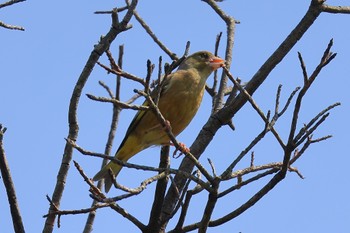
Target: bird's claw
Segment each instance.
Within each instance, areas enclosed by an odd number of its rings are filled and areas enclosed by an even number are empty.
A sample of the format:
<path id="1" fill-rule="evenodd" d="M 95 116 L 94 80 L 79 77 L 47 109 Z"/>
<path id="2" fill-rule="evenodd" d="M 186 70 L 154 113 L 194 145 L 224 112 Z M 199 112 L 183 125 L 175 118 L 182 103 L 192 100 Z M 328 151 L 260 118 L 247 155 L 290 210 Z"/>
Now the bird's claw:
<path id="1" fill-rule="evenodd" d="M 179 148 L 176 148 L 173 154 L 173 158 L 178 158 L 183 154 L 189 153 L 190 151 L 190 149 L 183 143 L 179 143 Z M 176 155 L 178 151 L 180 151 L 179 155 Z M 173 145 L 172 142 L 171 144 Z"/>

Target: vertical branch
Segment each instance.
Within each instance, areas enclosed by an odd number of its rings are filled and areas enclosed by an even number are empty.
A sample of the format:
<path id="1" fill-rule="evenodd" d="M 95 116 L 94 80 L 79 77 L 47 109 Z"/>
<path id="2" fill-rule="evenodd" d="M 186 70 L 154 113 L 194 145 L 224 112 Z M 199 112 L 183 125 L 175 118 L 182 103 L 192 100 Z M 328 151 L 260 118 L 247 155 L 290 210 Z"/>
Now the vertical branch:
<path id="1" fill-rule="evenodd" d="M 218 199 L 218 195 L 219 181 L 220 180 L 216 179 L 213 185 L 213 187 L 214 191 L 210 193 L 209 194 L 208 200 L 205 208 L 204 213 L 201 220 L 199 230 L 198 228 L 198 233 L 206 233 L 213 211 Z"/>
<path id="2" fill-rule="evenodd" d="M 113 104 L 113 111 L 111 123 L 107 141 L 105 147 L 105 149 L 104 154 L 109 155 L 111 155 L 111 152 L 119 119 L 120 111 L 121 111 L 120 107 L 116 104 Z M 88 233 L 92 232 L 92 229 L 94 221 L 96 215 L 96 211 L 93 211 L 89 213 L 83 232 L 84 233 Z M 116 93 L 114 99 L 119 100 L 120 100 L 120 97 L 121 79 L 120 75 L 116 75 L 116 87 L 115 91 Z M 122 44 L 119 48 L 118 66 L 122 69 L 122 62 L 124 51 L 124 47 Z M 111 66 L 114 70 L 115 68 L 115 62 L 113 59 L 112 55 L 108 49 L 106 52 L 109 59 L 110 59 Z M 103 184 L 103 180 L 100 180 L 97 185 L 97 188 L 102 189 Z M 105 166 L 106 165 L 108 161 L 107 159 L 103 159 L 101 166 L 101 168 Z M 90 206 L 94 206 L 98 203 L 95 199 Z"/>
<path id="3" fill-rule="evenodd" d="M 218 71 L 216 69 L 214 72 L 214 78 L 213 78 L 214 80 L 212 90 L 214 95 L 218 94 L 216 92 L 218 79 L 217 75 Z M 221 31 L 217 36 L 216 38 L 215 49 L 215 56 L 218 56 L 218 50 L 221 39 L 222 33 Z"/>
<path id="4" fill-rule="evenodd" d="M 1 175 L 6 191 L 10 208 L 12 219 L 14 230 L 17 233 L 23 233 L 25 232 L 17 200 L 16 195 L 14 184 L 12 180 L 10 171 L 9 166 L 7 161 L 3 144 L 3 136 L 7 128 L 3 128 L 1 124 L 0 125 L 0 165 Z"/>
<path id="5" fill-rule="evenodd" d="M 192 190 L 190 190 L 185 193 L 182 194 L 185 195 L 186 195 L 184 203 L 183 202 L 182 207 L 179 219 L 178 218 L 178 222 L 175 227 L 173 231 L 178 232 L 181 230 L 185 221 L 185 220 L 189 206 L 191 200 L 194 193 L 194 191 Z M 189 181 L 188 184 L 186 185 L 189 185 Z"/>
<path id="6" fill-rule="evenodd" d="M 72 94 L 69 107 L 68 119 L 69 127 L 69 132 L 67 138 L 72 141 L 76 141 L 79 129 L 77 115 L 77 111 L 81 95 L 87 81 L 96 63 L 101 55 L 106 51 L 117 36 L 119 34 L 131 28 L 129 22 L 133 14 L 133 10 L 135 9 L 138 2 L 137 0 L 133 0 L 123 19 L 120 23 L 116 20 L 118 19 L 116 9 L 112 13 L 112 26 L 109 31 L 94 48 L 90 55 L 82 72 L 79 77 Z M 54 205 L 50 205 L 49 212 L 55 211 L 55 206 L 59 208 L 65 185 L 73 153 L 73 148 L 70 143 L 66 143 L 62 160 L 57 177 L 55 188 L 51 200 Z M 56 217 L 55 215 L 49 215 L 45 222 L 43 233 L 49 233 L 53 231 L 54 224 Z"/>
<path id="7" fill-rule="evenodd" d="M 227 38 L 226 45 L 225 58 L 226 62 L 225 65 L 229 70 L 231 65 L 232 59 L 232 53 L 234 42 L 235 21 L 233 17 L 229 15 L 228 15 L 223 11 L 221 10 L 214 0 L 204 0 L 207 4 L 211 6 L 211 7 L 223 20 L 226 24 L 227 30 Z M 226 91 L 228 79 L 225 73 L 226 72 L 223 72 L 221 78 L 219 87 L 217 95 L 214 98 L 214 103 L 212 112 L 214 113 L 218 111 L 218 110 L 222 108 L 224 101 L 225 89 Z"/>
<path id="8" fill-rule="evenodd" d="M 155 191 L 154 198 L 147 228 L 148 228 L 150 232 L 160 228 L 160 219 L 161 209 L 163 205 L 165 195 L 168 182 L 168 176 L 166 177 L 158 180 L 157 183 Z M 169 169 L 170 165 L 170 160 L 169 155 L 170 147 L 168 146 L 163 146 L 161 149 L 159 168 Z M 160 171 L 159 174 L 161 173 Z"/>
<path id="9" fill-rule="evenodd" d="M 206 83 L 205 88 L 208 93 L 209 93 L 212 98 L 212 107 L 213 107 L 215 103 L 215 98 L 214 98 L 217 94 L 218 75 L 218 70 L 215 70 L 213 74 L 213 83 L 212 87 L 209 87 Z M 216 37 L 215 45 L 214 50 L 214 55 L 217 56 L 218 56 L 218 51 L 221 39 L 222 33 L 221 31 Z M 212 114 L 214 109 L 212 108 Z"/>

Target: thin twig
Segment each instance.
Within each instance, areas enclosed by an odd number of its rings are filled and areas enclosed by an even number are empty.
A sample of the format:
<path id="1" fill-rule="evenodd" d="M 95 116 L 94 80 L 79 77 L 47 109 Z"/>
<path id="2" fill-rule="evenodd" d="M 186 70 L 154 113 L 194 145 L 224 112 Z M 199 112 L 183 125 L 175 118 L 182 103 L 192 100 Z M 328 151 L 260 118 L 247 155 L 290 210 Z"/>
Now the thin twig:
<path id="1" fill-rule="evenodd" d="M 14 25 L 7 24 L 1 21 L 0 22 L 0 27 L 1 27 L 12 30 L 16 30 L 25 31 L 25 29 L 23 27 Z"/>
<path id="2" fill-rule="evenodd" d="M 220 198 L 228 194 L 245 186 L 262 178 L 275 173 L 279 171 L 281 169 L 278 167 L 272 167 L 272 168 L 268 170 L 258 174 L 244 181 L 237 182 L 239 183 L 223 191 L 218 194 L 218 198 Z M 242 177 L 239 173 L 237 176 L 237 178 Z"/>
<path id="3" fill-rule="evenodd" d="M 223 67 L 224 70 L 228 77 L 234 84 L 242 94 L 246 97 L 248 101 L 252 106 L 254 110 L 255 110 L 265 123 L 266 124 L 268 124 L 268 128 L 273 134 L 279 143 L 282 148 L 286 147 L 285 146 L 282 139 L 281 138 L 278 133 L 270 123 L 268 119 L 261 110 L 256 103 L 252 97 L 237 81 L 237 80 L 234 79 L 232 75 L 226 67 Z"/>
<path id="4" fill-rule="evenodd" d="M 12 30 L 17 30 L 24 31 L 25 29 L 23 27 L 19 26 L 12 25 L 5 23 L 1 21 L 0 22 L 0 27 L 1 27 Z M 4 3 L 1 3 L 0 5 L 0 9 L 6 7 L 10 6 L 14 4 L 21 3 L 19 2 L 23 2 L 26 0 L 11 0 Z"/>
<path id="5" fill-rule="evenodd" d="M 57 216 L 66 215 L 72 215 L 83 214 L 90 213 L 98 209 L 108 207 L 110 206 L 110 203 L 98 203 L 88 208 L 72 210 L 59 210 L 53 211 L 50 213 L 42 216 L 45 218 L 51 215 L 59 215 Z M 51 202 L 52 204 L 52 201 Z"/>
<path id="6" fill-rule="evenodd" d="M 210 158 L 208 158 L 208 161 L 212 170 L 213 176 L 216 177 L 217 177 L 216 169 L 215 168 L 214 164 Z"/>
<path id="7" fill-rule="evenodd" d="M 112 97 L 112 99 L 116 97 L 114 96 L 112 91 L 107 84 L 106 85 L 103 81 L 99 81 L 99 83 L 107 92 L 111 99 Z"/>
<path id="8" fill-rule="evenodd" d="M 140 194 L 143 190 L 145 190 L 148 185 L 154 182 L 164 178 L 168 175 L 165 170 L 165 172 L 162 172 L 143 181 L 142 181 L 140 186 L 136 188 L 129 188 L 120 184 L 114 179 L 113 185 L 114 183 L 115 188 L 119 189 L 134 195 Z"/>
<path id="9" fill-rule="evenodd" d="M 101 102 L 105 102 L 112 103 L 116 105 L 121 108 L 125 109 L 142 110 L 144 111 L 150 109 L 147 106 L 139 105 L 128 104 L 113 98 L 97 97 L 93 95 L 89 94 L 86 94 L 86 95 L 89 99 Z"/>
<path id="10" fill-rule="evenodd" d="M 276 105 L 279 104 L 279 96 L 278 92 L 282 91 L 280 90 L 282 86 L 281 87 L 280 85 L 279 90 L 276 95 L 276 102 L 275 113 L 272 119 L 275 122 L 278 118 L 282 116 L 288 108 L 292 100 L 295 95 L 300 89 L 300 87 L 296 87 L 290 95 L 285 104 L 283 108 L 279 113 L 278 111 L 279 107 Z"/>
<path id="11" fill-rule="evenodd" d="M 94 14 L 111 14 L 114 12 L 110 10 L 107 11 L 95 11 Z M 116 9 L 117 12 L 121 12 L 127 10 L 128 8 L 128 6 L 126 6 L 117 8 Z"/>
<path id="12" fill-rule="evenodd" d="M 312 119 L 311 119 L 309 123 L 304 126 L 304 127 L 300 129 L 299 133 L 295 136 L 294 141 L 297 147 L 298 146 L 305 140 L 305 138 L 301 139 L 303 136 L 304 134 L 307 138 L 314 130 L 309 129 L 315 124 L 315 126 L 320 124 L 316 122 L 318 121 L 320 117 L 324 117 L 326 113 L 330 111 L 332 109 L 338 106 L 340 106 L 340 103 L 338 102 L 336 103 L 331 105 L 326 108 L 319 113 Z"/>
<path id="13" fill-rule="evenodd" d="M 11 0 L 4 3 L 1 3 L 0 5 L 0 9 L 4 7 L 6 7 L 20 2 L 24 2 L 26 0 Z"/>
<path id="14" fill-rule="evenodd" d="M 121 67 L 117 67 L 117 69 L 110 68 L 103 64 L 99 62 L 96 63 L 107 71 L 107 72 L 112 73 L 116 75 L 119 75 L 125 78 L 138 82 L 143 85 L 145 85 L 145 81 L 141 78 L 138 77 L 134 75 L 124 71 L 119 68 Z"/>
<path id="15" fill-rule="evenodd" d="M 142 233 L 146 227 L 143 223 L 139 221 L 136 217 L 132 215 L 124 209 L 120 207 L 117 203 L 113 203 L 115 204 L 111 204 L 110 207 L 111 208 L 121 215 L 125 218 L 129 220 L 131 222 L 141 230 Z"/>
<path id="16" fill-rule="evenodd" d="M 147 75 L 145 81 L 144 89 L 145 93 L 149 94 L 150 92 L 150 81 L 155 65 L 150 62 L 152 61 L 148 60 L 147 61 Z"/>
<path id="17" fill-rule="evenodd" d="M 105 154 L 88 151 L 84 149 L 79 146 L 73 141 L 69 139 L 66 139 L 67 143 L 80 152 L 81 154 L 91 156 L 107 159 L 116 163 L 121 166 L 135 169 L 140 170 L 152 171 L 161 172 L 167 172 L 173 174 L 178 174 L 178 173 L 187 178 L 188 178 L 204 187 L 204 188 L 210 192 L 211 190 L 210 186 L 206 183 L 197 177 L 179 170 L 168 168 L 159 168 L 141 165 L 134 164 L 132 163 L 124 162 L 112 156 L 105 155 Z"/>
<path id="18" fill-rule="evenodd" d="M 206 85 L 205 87 L 207 92 L 213 97 L 217 94 L 217 82 L 218 84 L 217 70 L 215 70 L 213 77 L 213 84 L 211 88 L 210 88 Z M 217 56 L 222 34 L 222 32 L 220 32 L 216 37 L 216 39 L 214 51 L 214 55 Z"/>
<path id="19" fill-rule="evenodd" d="M 177 55 L 169 50 L 158 38 L 151 29 L 148 24 L 145 23 L 145 22 L 140 16 L 136 10 L 134 10 L 134 14 L 135 18 L 145 30 L 147 33 L 160 48 L 173 60 L 178 60 L 178 59 Z"/>
<path id="20" fill-rule="evenodd" d="M 327 46 L 326 50 L 324 52 L 320 62 L 315 69 L 312 74 L 308 77 L 303 76 L 304 84 L 297 97 L 293 113 L 288 140 L 286 147 L 288 151 L 284 159 L 284 165 L 283 170 L 285 173 L 290 159 L 291 153 L 296 147 L 295 134 L 297 126 L 298 120 L 298 116 L 301 109 L 301 103 L 305 94 L 309 89 L 321 71 L 329 62 L 335 58 L 336 53 L 329 52 L 333 44 L 333 40 L 331 39 Z M 303 69 L 306 69 L 300 54 L 299 59 L 302 64 Z M 297 136 L 298 140 L 301 136 L 300 132 Z M 316 120 L 322 115 L 318 115 Z"/>
<path id="21" fill-rule="evenodd" d="M 300 52 L 298 52 L 298 59 L 299 59 L 302 70 L 304 81 L 304 83 L 306 83 L 308 79 L 308 76 L 306 68 L 304 61 Z"/>
<path id="22" fill-rule="evenodd" d="M 215 1 L 211 0 L 202 0 L 205 2 L 217 13 L 226 24 L 227 32 L 226 38 L 225 65 L 229 70 L 231 65 L 232 59 L 232 53 L 234 42 L 234 38 L 235 26 L 236 22 L 234 18 L 231 16 L 225 13 L 218 5 Z M 212 110 L 212 114 L 216 112 L 224 106 L 224 101 L 225 91 L 227 87 L 227 85 L 228 79 L 225 72 L 223 72 L 221 76 L 220 84 L 218 90 L 218 91 L 213 101 L 215 101 L 214 102 Z"/>
<path id="23" fill-rule="evenodd" d="M 193 195 L 193 194 L 192 190 L 190 190 L 186 192 L 186 195 L 185 200 L 182 207 L 179 219 L 176 226 L 175 227 L 173 231 L 176 232 L 181 232 L 181 228 L 182 228 L 186 218 L 187 213 L 191 199 Z"/>

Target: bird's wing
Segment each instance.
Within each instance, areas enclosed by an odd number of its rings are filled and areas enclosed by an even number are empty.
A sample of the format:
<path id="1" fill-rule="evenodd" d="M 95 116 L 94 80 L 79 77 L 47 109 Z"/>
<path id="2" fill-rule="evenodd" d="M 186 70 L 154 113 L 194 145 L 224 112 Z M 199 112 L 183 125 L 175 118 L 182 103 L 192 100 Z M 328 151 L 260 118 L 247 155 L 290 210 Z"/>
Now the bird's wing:
<path id="1" fill-rule="evenodd" d="M 119 151 L 123 146 L 126 141 L 131 133 L 135 131 L 135 130 L 138 126 L 144 117 L 148 114 L 150 114 L 150 111 L 148 110 L 139 110 L 134 117 L 128 128 L 124 138 L 117 151 Z M 162 96 L 167 90 L 169 86 L 170 81 L 173 75 L 174 74 L 169 74 L 171 75 L 167 75 L 162 81 L 160 85 L 156 86 L 152 92 L 151 93 L 151 98 L 154 100 L 158 94 L 158 92 L 160 94 L 159 98 L 163 97 Z M 147 99 L 142 105 L 143 106 L 149 106 Z M 160 92 L 159 92 L 159 88 L 161 88 Z"/>

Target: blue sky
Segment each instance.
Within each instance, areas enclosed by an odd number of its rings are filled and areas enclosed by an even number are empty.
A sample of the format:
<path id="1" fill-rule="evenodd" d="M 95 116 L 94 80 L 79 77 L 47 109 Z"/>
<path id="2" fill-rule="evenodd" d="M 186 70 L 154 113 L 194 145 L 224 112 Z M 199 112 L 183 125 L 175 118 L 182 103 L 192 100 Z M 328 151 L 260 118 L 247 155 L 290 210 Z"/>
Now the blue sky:
<path id="1" fill-rule="evenodd" d="M 7 155 L 16 189 L 24 223 L 27 232 L 41 232 L 44 222 L 42 215 L 47 212 L 48 204 L 45 195 L 52 194 L 68 131 L 67 113 L 70 96 L 76 81 L 94 45 L 110 28 L 110 16 L 92 14 L 97 10 L 109 10 L 115 6 L 115 1 L 63 1 L 28 1 L 0 10 L 0 21 L 25 27 L 25 32 L 0 29 L 1 52 L 0 61 L 0 123 L 8 128 L 4 141 Z M 350 16 L 323 13 L 315 23 L 254 95 L 256 102 L 266 112 L 274 107 L 274 98 L 278 84 L 283 84 L 282 102 L 296 86 L 302 85 L 302 74 L 297 56 L 297 50 L 302 53 L 309 72 L 313 71 L 330 39 L 334 39 L 333 51 L 338 53 L 336 59 L 326 67 L 304 99 L 299 126 L 307 122 L 322 109 L 336 102 L 342 102 L 341 106 L 333 110 L 327 122 L 314 134 L 315 138 L 331 134 L 335 137 L 324 142 L 313 145 L 295 165 L 305 177 L 303 181 L 295 174 L 289 173 L 286 179 L 253 207 L 231 222 L 221 227 L 209 229 L 209 232 L 282 232 L 346 232 L 350 229 L 348 218 L 350 204 L 347 200 L 350 194 L 348 182 L 348 165 L 350 161 L 347 149 L 350 113 L 349 108 L 350 34 L 347 29 L 350 22 Z M 291 3 L 273 0 L 267 1 L 239 1 L 227 0 L 219 4 L 225 11 L 241 22 L 236 28 L 231 73 L 247 82 L 299 21 L 308 8 L 309 1 L 296 0 Z M 140 1 L 138 8 L 139 13 L 164 43 L 174 52 L 181 55 L 187 41 L 191 41 L 190 51 L 206 50 L 213 51 L 216 35 L 221 31 L 225 32 L 226 26 L 207 4 L 196 0 L 166 1 Z M 263 123 L 250 106 L 246 105 L 234 118 L 236 132 L 223 126 L 200 159 L 208 169 L 206 158 L 212 159 L 218 171 L 222 171 L 227 165 L 262 129 Z M 161 55 L 166 62 L 170 60 L 152 41 L 136 21 L 132 20 L 133 28 L 117 37 L 111 49 L 116 57 L 120 43 L 125 45 L 124 69 L 141 77 L 146 75 L 146 60 L 151 59 L 155 64 Z M 93 102 L 82 96 L 78 114 L 80 126 L 78 144 L 86 149 L 99 152 L 103 152 L 111 116 L 111 105 Z M 88 195 L 88 188 L 73 166 L 69 173 L 61 209 L 78 209 L 88 207 L 92 201 Z M 117 229 L 124 232 L 135 232 L 136 228 L 120 216 L 108 209 L 99 210 L 93 232 L 103 232 L 107 229 Z M 132 199 L 120 202 L 121 206 L 142 220 L 147 221 L 155 185 L 150 185 L 144 193 Z M 282 160 L 282 153 L 273 137 L 269 135 L 254 149 L 256 165 Z M 245 201 L 264 184 L 265 180 L 237 192 L 219 203 L 213 217 L 219 217 Z M 188 128 L 177 139 L 189 146 L 210 114 L 211 100 L 207 94 L 196 117 Z M 108 96 L 98 84 L 99 79 L 110 85 L 114 84 L 114 79 L 96 65 L 83 92 L 101 96 Z M 87 215 L 61 217 L 61 227 L 54 232 L 81 232 Z M 0 185 L 1 224 L 2 232 L 13 232 L 4 186 Z M 86 157 L 75 151 L 74 158 L 79 163 L 91 178 L 100 168 L 100 159 Z M 135 187 L 150 174 L 124 169 L 118 178 L 126 185 Z M 147 150 L 134 157 L 131 162 L 156 166 L 158 162 L 158 147 Z M 122 112 L 114 147 L 116 151 L 134 114 L 130 109 Z M 187 224 L 198 220 L 206 195 L 201 193 L 194 201 Z M 276 126 L 283 139 L 287 138 L 291 113 L 290 109 Z M 126 100 L 133 94 L 132 89 L 142 87 L 129 81 L 123 81 L 122 99 Z M 350 5 L 350 1 L 326 1 L 330 5 Z M 240 169 L 249 166 L 249 158 L 240 163 Z M 171 166 L 176 168 L 181 159 L 172 159 Z M 224 56 L 224 43 L 221 43 L 219 55 Z M 119 191 L 111 191 L 110 196 L 116 195 Z M 106 63 L 106 58 L 102 56 L 101 61 Z"/>

